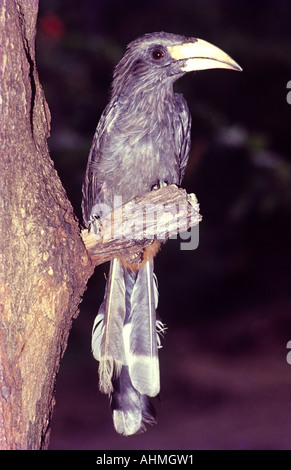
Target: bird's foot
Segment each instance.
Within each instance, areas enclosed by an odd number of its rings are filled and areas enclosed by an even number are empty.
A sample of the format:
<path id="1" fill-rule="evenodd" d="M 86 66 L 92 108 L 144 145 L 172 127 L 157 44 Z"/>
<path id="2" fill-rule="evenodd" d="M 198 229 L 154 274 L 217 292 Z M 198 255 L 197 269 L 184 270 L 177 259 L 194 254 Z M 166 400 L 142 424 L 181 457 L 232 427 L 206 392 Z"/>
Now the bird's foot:
<path id="1" fill-rule="evenodd" d="M 90 218 L 88 222 L 88 231 L 91 232 L 91 229 L 96 236 L 101 230 L 102 225 L 101 221 L 101 217 L 97 214 L 91 214 Z"/>
<path id="2" fill-rule="evenodd" d="M 169 182 L 166 180 L 158 180 L 156 184 L 152 186 L 151 190 L 156 190 L 161 189 L 161 188 L 169 185 Z"/>

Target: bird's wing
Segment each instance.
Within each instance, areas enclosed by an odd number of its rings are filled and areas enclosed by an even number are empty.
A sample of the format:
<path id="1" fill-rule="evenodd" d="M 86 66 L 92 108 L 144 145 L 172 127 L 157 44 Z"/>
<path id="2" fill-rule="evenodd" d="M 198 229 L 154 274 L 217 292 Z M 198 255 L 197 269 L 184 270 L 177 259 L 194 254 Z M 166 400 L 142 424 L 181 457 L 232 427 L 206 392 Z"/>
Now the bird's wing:
<path id="1" fill-rule="evenodd" d="M 179 185 L 182 182 L 185 172 L 188 160 L 191 143 L 191 115 L 187 104 L 185 100 L 181 94 L 175 94 L 175 114 L 174 123 L 176 148 L 177 154 L 179 158 L 179 166 L 180 170 L 179 181 Z"/>
<path id="2" fill-rule="evenodd" d="M 90 219 L 92 207 L 98 202 L 102 191 L 102 184 L 98 179 L 96 170 L 102 155 L 103 144 L 107 135 L 110 131 L 113 121 L 115 120 L 117 103 L 116 101 L 111 101 L 103 112 L 97 126 L 93 139 L 90 151 L 84 180 L 82 190 L 83 196 L 82 203 L 83 220 L 87 226 Z"/>

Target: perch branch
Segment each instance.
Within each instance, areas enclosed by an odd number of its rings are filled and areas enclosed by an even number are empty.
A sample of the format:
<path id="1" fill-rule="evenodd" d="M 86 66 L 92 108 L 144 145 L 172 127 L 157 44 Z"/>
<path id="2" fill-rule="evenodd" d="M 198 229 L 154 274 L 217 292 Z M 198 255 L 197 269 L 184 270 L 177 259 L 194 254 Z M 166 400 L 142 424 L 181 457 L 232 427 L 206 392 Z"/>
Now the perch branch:
<path id="1" fill-rule="evenodd" d="M 185 190 L 174 185 L 170 185 L 150 192 L 135 198 L 127 203 L 116 208 L 100 219 L 94 220 L 89 229 L 82 230 L 81 235 L 88 252 L 95 265 L 101 264 L 117 256 L 126 258 L 132 263 L 140 262 L 143 248 L 157 240 L 164 242 L 170 237 L 187 230 L 200 222 L 199 206 L 195 194 L 187 194 Z"/>

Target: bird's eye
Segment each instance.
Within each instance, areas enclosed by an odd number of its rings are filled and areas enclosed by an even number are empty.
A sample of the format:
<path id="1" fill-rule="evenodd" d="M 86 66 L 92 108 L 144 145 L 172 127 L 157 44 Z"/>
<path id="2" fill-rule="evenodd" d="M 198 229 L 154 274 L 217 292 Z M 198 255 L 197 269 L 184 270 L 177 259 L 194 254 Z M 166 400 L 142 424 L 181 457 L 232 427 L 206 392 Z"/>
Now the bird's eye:
<path id="1" fill-rule="evenodd" d="M 152 53 L 152 57 L 156 60 L 159 60 L 163 58 L 165 53 L 164 52 L 162 49 L 158 48 L 157 48 L 155 49 L 154 49 Z"/>

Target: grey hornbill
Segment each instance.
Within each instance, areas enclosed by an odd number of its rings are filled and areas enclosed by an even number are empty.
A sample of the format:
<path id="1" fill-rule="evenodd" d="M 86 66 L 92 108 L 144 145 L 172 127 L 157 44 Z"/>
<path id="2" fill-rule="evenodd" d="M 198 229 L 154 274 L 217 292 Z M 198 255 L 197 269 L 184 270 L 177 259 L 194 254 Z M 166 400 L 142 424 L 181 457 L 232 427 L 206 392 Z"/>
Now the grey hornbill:
<path id="1" fill-rule="evenodd" d="M 93 220 L 101 216 L 104 207 L 113 207 L 114 196 L 119 196 L 123 204 L 163 184 L 181 184 L 189 155 L 191 118 L 184 96 L 173 92 L 173 83 L 187 72 L 205 69 L 218 68 L 241 70 L 240 66 L 220 49 L 203 40 L 160 32 L 145 35 L 130 43 L 124 56 L 115 68 L 111 91 L 111 98 L 99 121 L 93 140 L 84 181 L 82 206 L 84 222 L 89 229 Z M 94 357 L 99 361 L 99 389 L 110 396 L 114 425 L 117 432 L 127 436 L 144 430 L 146 423 L 152 424 L 156 422 L 156 414 L 149 398 L 157 395 L 160 389 L 158 351 L 159 340 L 157 331 L 164 328 L 156 318 L 156 311 L 158 295 L 156 279 L 153 272 L 153 258 L 159 247 L 155 242 L 143 251 L 143 261 L 138 265 L 129 264 L 126 259 L 115 259 L 111 261 L 104 298 L 93 326 L 92 337 L 92 349 Z"/>

